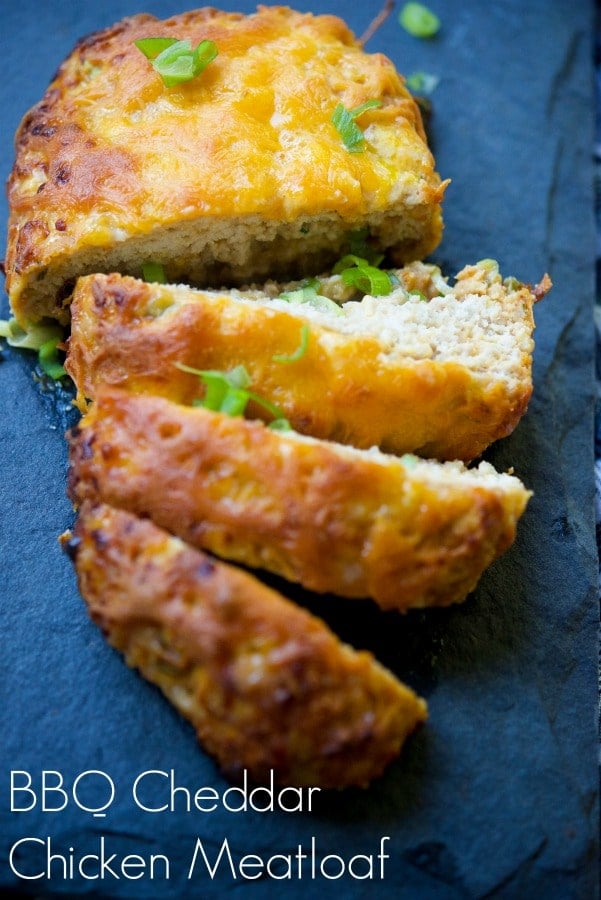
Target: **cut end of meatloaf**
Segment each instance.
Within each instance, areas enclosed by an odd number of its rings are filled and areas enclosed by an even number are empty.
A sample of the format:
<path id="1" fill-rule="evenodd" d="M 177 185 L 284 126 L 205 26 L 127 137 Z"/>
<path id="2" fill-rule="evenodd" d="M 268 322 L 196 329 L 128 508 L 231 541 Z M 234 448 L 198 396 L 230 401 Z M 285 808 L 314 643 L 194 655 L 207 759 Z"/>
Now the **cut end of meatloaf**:
<path id="1" fill-rule="evenodd" d="M 458 462 L 440 463 L 406 455 L 400 458 L 270 429 L 260 422 L 195 407 L 186 407 L 158 397 L 103 387 L 82 423 L 70 434 L 69 496 L 76 503 L 99 500 L 150 519 L 189 543 L 231 561 L 273 572 L 310 590 L 352 598 L 371 597 L 384 608 L 398 610 L 459 602 L 472 590 L 485 568 L 513 543 L 517 524 L 530 495 L 518 478 L 497 473 L 486 463 L 473 470 Z"/>
<path id="2" fill-rule="evenodd" d="M 227 774 L 237 778 L 245 769 L 256 782 L 268 781 L 272 773 L 277 783 L 337 788 L 368 785 L 398 754 L 408 735 L 427 718 L 427 704 L 383 667 L 367 651 L 357 651 L 342 642 L 319 620 L 246 572 L 234 568 L 184 544 L 149 521 L 104 505 L 84 504 L 73 535 L 64 535 L 64 544 L 74 558 L 80 589 L 95 622 L 129 663 L 160 688 L 177 709 L 192 723 L 202 744 Z"/>
<path id="3" fill-rule="evenodd" d="M 76 384 L 81 408 L 102 383 L 161 394 L 182 403 L 193 403 L 203 388 L 197 376 L 182 370 L 180 366 L 227 371 L 241 364 L 247 369 L 253 390 L 280 407 L 296 431 L 365 448 L 375 445 L 394 453 L 411 452 L 444 459 L 474 459 L 492 442 L 510 433 L 525 411 L 532 391 L 533 308 L 539 290 L 500 276 L 497 265 L 487 261 L 463 268 L 452 286 L 437 267 L 416 262 L 396 272 L 400 285 L 388 296 L 354 298 L 339 276 L 320 279 L 320 293 L 339 302 L 314 306 L 290 286 L 269 282 L 261 289 L 212 292 L 171 285 L 149 284 L 128 277 L 98 275 L 79 279 L 72 305 L 72 327 L 67 367 Z M 302 328 L 309 329 L 305 352 L 294 362 L 285 366 L 277 359 L 298 349 Z M 288 300 L 280 297 L 288 288 Z"/>
<path id="4" fill-rule="evenodd" d="M 79 274 L 114 271 L 139 276 L 148 261 L 163 265 L 168 279 L 201 285 L 236 284 L 269 276 L 294 278 L 325 269 L 348 249 L 349 234 L 367 228 L 375 250 L 387 251 L 396 265 L 425 256 L 437 246 L 442 232 L 441 203 L 445 185 L 435 171 L 418 108 L 392 63 L 380 54 L 367 54 L 339 18 L 294 12 L 286 8 L 260 7 L 255 15 L 247 16 L 204 9 L 159 21 L 148 15 L 134 16 L 79 43 L 61 67 L 43 99 L 24 117 L 17 135 L 15 164 L 9 182 L 10 223 L 6 263 L 7 288 L 15 316 L 25 326 L 47 317 L 67 322 L 69 294 Z M 215 41 L 219 55 L 196 79 L 168 89 L 133 41 L 158 34 L 179 39 Z M 356 118 L 365 141 L 359 152 L 349 152 L 331 117 L 338 103 L 352 111 L 371 99 L 380 102 Z"/>

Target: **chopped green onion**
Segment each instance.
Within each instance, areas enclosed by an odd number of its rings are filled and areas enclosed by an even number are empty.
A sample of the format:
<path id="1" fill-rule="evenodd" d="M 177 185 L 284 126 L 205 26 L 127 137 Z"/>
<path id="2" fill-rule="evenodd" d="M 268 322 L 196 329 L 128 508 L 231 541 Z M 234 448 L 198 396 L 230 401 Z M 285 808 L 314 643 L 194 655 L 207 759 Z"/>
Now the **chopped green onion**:
<path id="1" fill-rule="evenodd" d="M 311 278 L 302 283 L 300 287 L 292 291 L 281 293 L 278 298 L 287 302 L 293 302 L 302 303 L 309 302 L 317 296 L 321 286 L 319 279 Z"/>
<path id="2" fill-rule="evenodd" d="M 140 50 L 147 59 L 152 60 L 156 58 L 162 52 L 178 42 L 177 38 L 167 38 L 155 37 L 141 39 L 134 41 L 135 46 Z"/>
<path id="3" fill-rule="evenodd" d="M 428 95 L 434 91 L 440 80 L 438 76 L 426 72 L 416 71 L 407 77 L 406 81 L 407 85 L 412 92 Z"/>
<path id="4" fill-rule="evenodd" d="M 368 260 L 353 254 L 348 254 L 336 263 L 333 269 L 334 274 L 340 274 L 344 283 L 372 296 L 383 296 L 389 294 L 393 287 L 393 276 L 374 265 L 369 264 Z"/>
<path id="5" fill-rule="evenodd" d="M 9 346 L 21 349 L 39 350 L 41 346 L 51 339 L 55 338 L 59 341 L 62 337 L 62 329 L 56 323 L 41 325 L 32 325 L 26 330 L 20 326 L 15 317 L 8 320 L 0 320 L 0 337 L 5 337 Z"/>
<path id="6" fill-rule="evenodd" d="M 364 137 L 362 132 L 355 122 L 351 114 L 342 104 L 338 104 L 335 109 L 332 115 L 331 120 L 341 137 L 345 146 L 349 152 L 359 152 L 363 149 L 364 143 Z"/>
<path id="7" fill-rule="evenodd" d="M 365 266 L 370 265 L 369 259 L 353 254 L 347 254 L 340 259 L 334 266 L 332 270 L 334 274 L 339 274 L 344 270 L 352 266 Z"/>
<path id="8" fill-rule="evenodd" d="M 392 289 L 392 284 L 388 273 L 372 266 L 359 266 L 347 269 L 341 273 L 342 279 L 346 285 L 356 287 L 364 293 L 373 296 L 383 296 L 389 294 Z"/>
<path id="9" fill-rule="evenodd" d="M 189 40 L 176 40 L 168 38 L 151 38 L 135 41 L 135 45 L 150 61 L 153 67 L 161 77 L 165 86 L 170 87 L 189 81 L 197 77 L 216 57 L 218 53 L 217 47 L 213 41 L 203 39 L 193 51 Z"/>
<path id="10" fill-rule="evenodd" d="M 281 363 L 291 363 L 300 360 L 305 354 L 307 350 L 309 340 L 310 330 L 307 324 L 303 324 L 301 328 L 301 339 L 300 344 L 296 351 L 288 356 L 279 354 L 272 357 L 273 361 Z"/>
<path id="11" fill-rule="evenodd" d="M 67 374 L 59 358 L 58 344 L 63 340 L 63 331 L 57 324 L 31 325 L 28 330 L 23 329 L 15 319 L 0 320 L 0 337 L 5 337 L 9 346 L 17 348 L 38 351 L 38 361 L 44 373 L 53 379 L 58 380 Z"/>
<path id="12" fill-rule="evenodd" d="M 45 374 L 54 380 L 58 380 L 67 374 L 59 358 L 57 345 L 62 339 L 57 337 L 48 340 L 38 349 L 38 360 Z"/>
<path id="13" fill-rule="evenodd" d="M 206 68 L 208 64 L 214 60 L 218 54 L 218 50 L 216 45 L 213 41 L 207 40 L 203 40 L 196 47 L 193 54 L 195 69 L 195 76 L 199 74 Z"/>
<path id="14" fill-rule="evenodd" d="M 248 392 L 242 389 L 230 387 L 227 391 L 219 407 L 219 411 L 231 416 L 242 416 L 246 409 L 250 396 Z"/>
<path id="15" fill-rule="evenodd" d="M 240 365 L 227 372 L 223 372 L 215 370 L 200 370 L 181 363 L 175 363 L 176 367 L 182 371 L 198 376 L 205 385 L 205 395 L 203 399 L 195 400 L 192 405 L 227 414 L 233 416 L 241 416 L 245 414 L 248 403 L 252 401 L 267 411 L 275 419 L 285 421 L 284 413 L 276 405 L 247 389 L 250 384 L 250 377 L 245 367 Z"/>
<path id="16" fill-rule="evenodd" d="M 150 262 L 142 266 L 143 281 L 162 284 L 166 283 L 166 278 L 163 266 L 160 263 Z"/>
<path id="17" fill-rule="evenodd" d="M 427 302 L 427 298 L 425 294 L 417 289 L 414 289 L 409 291 L 409 295 L 417 297 L 420 301 L 424 301 Z"/>
<path id="18" fill-rule="evenodd" d="M 369 109 L 380 107 L 383 101 L 377 99 L 368 100 L 368 101 L 353 109 L 347 109 L 343 104 L 338 103 L 331 117 L 331 121 L 341 137 L 345 146 L 349 152 L 361 152 L 364 148 L 365 141 L 363 133 L 355 121 L 360 115 Z"/>
<path id="19" fill-rule="evenodd" d="M 310 306 L 322 312 L 326 312 L 338 316 L 345 315 L 340 305 L 326 296 L 318 295 L 308 302 Z"/>
<path id="20" fill-rule="evenodd" d="M 413 2 L 408 2 L 401 10 L 399 14 L 399 23 L 408 33 L 415 37 L 422 38 L 431 38 L 439 31 L 441 23 L 439 18 L 429 9 L 421 3 Z"/>
<path id="21" fill-rule="evenodd" d="M 378 99 L 371 99 L 366 101 L 362 104 L 354 108 L 349 111 L 354 119 L 358 118 L 361 114 L 370 109 L 378 108 L 382 106 L 382 101 Z"/>
<path id="22" fill-rule="evenodd" d="M 316 277 L 307 281 L 299 288 L 293 291 L 281 293 L 277 299 L 295 303 L 306 303 L 319 311 L 328 312 L 338 315 L 343 315 L 343 311 L 337 303 L 329 298 L 318 293 L 321 288 L 321 282 Z"/>

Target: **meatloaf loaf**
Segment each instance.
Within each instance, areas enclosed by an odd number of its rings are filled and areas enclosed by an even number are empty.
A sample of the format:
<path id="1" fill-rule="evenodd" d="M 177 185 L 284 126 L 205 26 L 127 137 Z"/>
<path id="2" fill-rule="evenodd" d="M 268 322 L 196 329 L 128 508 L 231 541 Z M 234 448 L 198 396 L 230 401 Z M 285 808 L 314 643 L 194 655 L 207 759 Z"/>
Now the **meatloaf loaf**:
<path id="1" fill-rule="evenodd" d="M 368 229 L 373 248 L 389 251 L 396 263 L 420 258 L 436 247 L 441 235 L 441 201 L 444 190 L 425 138 L 419 109 L 390 61 L 381 54 L 367 54 L 343 22 L 332 15 L 315 16 L 281 7 L 261 7 L 250 16 L 204 8 L 161 21 L 148 14 L 135 15 L 81 41 L 60 68 L 41 101 L 25 115 L 16 137 L 16 159 L 9 183 L 10 222 L 6 262 L 7 288 L 15 316 L 24 327 L 45 317 L 68 321 L 68 303 L 74 279 L 84 273 L 119 271 L 139 276 L 147 261 L 163 264 L 168 280 L 220 285 L 284 274 L 291 278 L 326 267 L 345 251 L 353 231 Z M 205 40 L 214 42 L 218 56 L 195 78 L 168 87 L 135 42 L 154 37 L 189 42 L 192 49 Z M 350 143 L 332 118 L 338 108 L 359 132 L 360 142 Z"/>

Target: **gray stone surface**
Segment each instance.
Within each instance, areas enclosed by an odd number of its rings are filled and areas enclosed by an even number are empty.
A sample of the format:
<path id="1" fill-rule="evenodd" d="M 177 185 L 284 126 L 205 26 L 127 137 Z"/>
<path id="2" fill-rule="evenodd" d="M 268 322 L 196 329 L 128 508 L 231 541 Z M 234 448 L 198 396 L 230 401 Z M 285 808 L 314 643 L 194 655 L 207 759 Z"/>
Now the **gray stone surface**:
<path id="1" fill-rule="evenodd" d="M 534 492 L 514 547 L 486 573 L 474 595 L 460 608 L 399 616 L 379 613 L 368 602 L 342 606 L 330 598 L 303 598 L 353 644 L 367 648 L 429 699 L 431 720 L 382 779 L 367 790 L 326 797 L 312 813 L 142 812 L 131 799 L 134 778 L 145 769 L 175 770 L 179 785 L 229 787 L 197 745 L 191 730 L 152 688 L 127 669 L 88 620 L 68 562 L 55 540 L 72 519 L 64 491 L 64 416 L 33 382 L 29 359 L 6 351 L 0 364 L 0 436 L 4 458 L 0 492 L 0 711 L 0 891 L 47 896 L 218 898 L 237 886 L 253 897 L 371 896 L 399 900 L 474 898 L 593 898 L 597 889 L 597 561 L 594 531 L 592 462 L 594 237 L 591 149 L 593 144 L 592 3 L 432 1 L 444 21 L 440 34 L 429 43 L 408 37 L 392 16 L 367 47 L 390 55 L 402 71 L 426 70 L 439 76 L 430 133 L 441 173 L 453 179 L 447 194 L 445 240 L 434 257 L 452 271 L 482 256 L 498 258 L 505 273 L 534 281 L 549 270 L 556 287 L 536 309 L 535 393 L 529 411 L 513 435 L 492 449 L 488 457 L 501 468 L 512 466 Z M 0 140 L 0 170 L 7 175 L 12 159 L 12 135 L 23 111 L 39 98 L 54 69 L 79 36 L 138 10 L 132 2 L 114 0 L 93 6 L 69 0 L 24 1 L 3 6 L 0 100 L 4 122 Z M 96 852 L 102 834 L 109 853 L 166 854 L 171 861 L 171 880 L 18 880 L 8 865 L 9 850 L 21 837 L 51 838 L 54 852 Z M 384 880 L 312 878 L 308 863 L 301 878 L 245 880 L 221 866 L 213 880 L 204 868 L 185 878 L 197 837 L 212 857 L 227 837 L 234 856 L 295 853 L 315 838 L 318 857 L 378 853 L 382 837 L 389 836 Z M 10 771 L 28 770 L 37 782 L 43 769 L 62 771 L 67 783 L 90 768 L 107 772 L 116 784 L 115 802 L 103 819 L 69 804 L 63 812 L 10 812 Z M 359 34 L 379 8 L 379 3 L 347 4 L 298 3 L 298 7 L 342 13 Z M 101 804 L 103 782 L 83 779 L 82 804 Z M 150 2 L 144 8 L 162 15 L 179 10 L 174 2 Z M 20 858 L 32 860 L 40 845 L 27 844 Z M 223 5 L 248 11 L 251 3 Z"/>

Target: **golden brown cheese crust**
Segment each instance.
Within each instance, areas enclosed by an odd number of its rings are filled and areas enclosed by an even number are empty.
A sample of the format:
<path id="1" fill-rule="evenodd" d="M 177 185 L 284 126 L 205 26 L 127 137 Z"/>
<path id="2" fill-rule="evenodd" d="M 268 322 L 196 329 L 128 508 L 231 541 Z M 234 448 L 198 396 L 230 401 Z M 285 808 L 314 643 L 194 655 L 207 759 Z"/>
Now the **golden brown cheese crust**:
<path id="1" fill-rule="evenodd" d="M 164 264 L 168 279 L 220 284 L 275 272 L 284 265 L 289 276 L 320 270 L 340 254 L 348 231 L 368 224 L 376 244 L 389 249 L 401 260 L 420 258 L 436 246 L 441 234 L 440 202 L 444 191 L 426 143 L 419 110 L 390 61 L 380 54 L 366 54 L 341 19 L 298 13 L 284 7 L 261 7 L 251 16 L 200 9 L 160 21 L 147 14 L 131 17 L 80 42 L 59 70 L 41 102 L 24 117 L 16 137 L 16 159 L 9 183 L 10 224 L 6 264 L 8 291 L 15 314 L 23 323 L 48 315 L 67 321 L 63 282 L 85 272 L 118 271 L 140 275 L 142 264 L 150 260 Z M 133 41 L 154 36 L 215 41 L 219 54 L 199 78 L 168 89 Z M 364 153 L 348 153 L 330 119 L 338 101 L 351 109 L 370 99 L 382 100 L 381 108 L 366 111 L 359 121 L 367 140 Z M 210 234 L 216 224 L 223 229 L 214 245 Z"/>
<path id="2" fill-rule="evenodd" d="M 457 477 L 457 466 L 402 460 L 273 431 L 258 422 L 183 406 L 158 397 L 102 388 L 91 410 L 72 433 L 69 491 L 73 501 L 99 500 L 146 517 L 190 543 L 233 561 L 274 572 L 317 592 L 329 592 L 346 597 L 371 597 L 382 607 L 398 610 L 462 601 L 488 565 L 514 541 L 517 521 L 530 496 L 517 479 L 506 475 L 487 480 L 465 470 Z"/>
<path id="3" fill-rule="evenodd" d="M 130 664 L 157 685 L 194 726 L 201 742 L 229 776 L 238 777 L 245 768 L 255 781 L 269 780 L 271 769 L 278 783 L 336 788 L 368 784 L 397 755 L 407 735 L 426 718 L 426 704 L 378 664 L 368 652 L 358 652 L 340 642 L 322 622 L 244 572 L 214 560 L 176 540 L 150 522 L 104 506 L 83 505 L 70 546 L 75 549 L 75 564 L 81 591 L 92 617 Z"/>
<path id="4" fill-rule="evenodd" d="M 279 405 L 298 432 L 363 448 L 376 446 L 393 453 L 413 452 L 431 458 L 473 460 L 491 443 L 511 433 L 525 412 L 532 392 L 533 294 L 526 286 L 512 292 L 497 285 L 499 297 L 490 304 L 481 270 L 468 266 L 457 282 L 455 303 L 459 314 L 463 293 L 481 291 L 483 310 L 467 316 L 469 327 L 477 322 L 487 336 L 486 346 L 498 346 L 496 368 L 462 353 L 463 346 L 473 346 L 475 356 L 480 348 L 468 332 L 458 338 L 426 331 L 423 339 L 448 345 L 457 339 L 457 360 L 425 356 L 404 348 L 402 334 L 394 353 L 378 333 L 341 333 L 321 323 L 309 320 L 310 338 L 304 357 L 290 366 L 273 361 L 276 354 L 292 354 L 299 346 L 304 308 L 279 309 L 239 302 L 226 294 L 204 293 L 146 283 L 127 277 L 95 275 L 78 281 L 72 306 L 72 327 L 67 368 L 78 389 L 80 405 L 104 383 L 159 394 L 189 404 L 200 392 L 199 378 L 176 368 L 176 362 L 201 369 L 229 370 L 240 363 L 247 368 L 255 392 Z M 508 335 L 516 360 L 511 368 L 505 348 Z M 412 287 L 413 272 L 399 273 Z"/>

